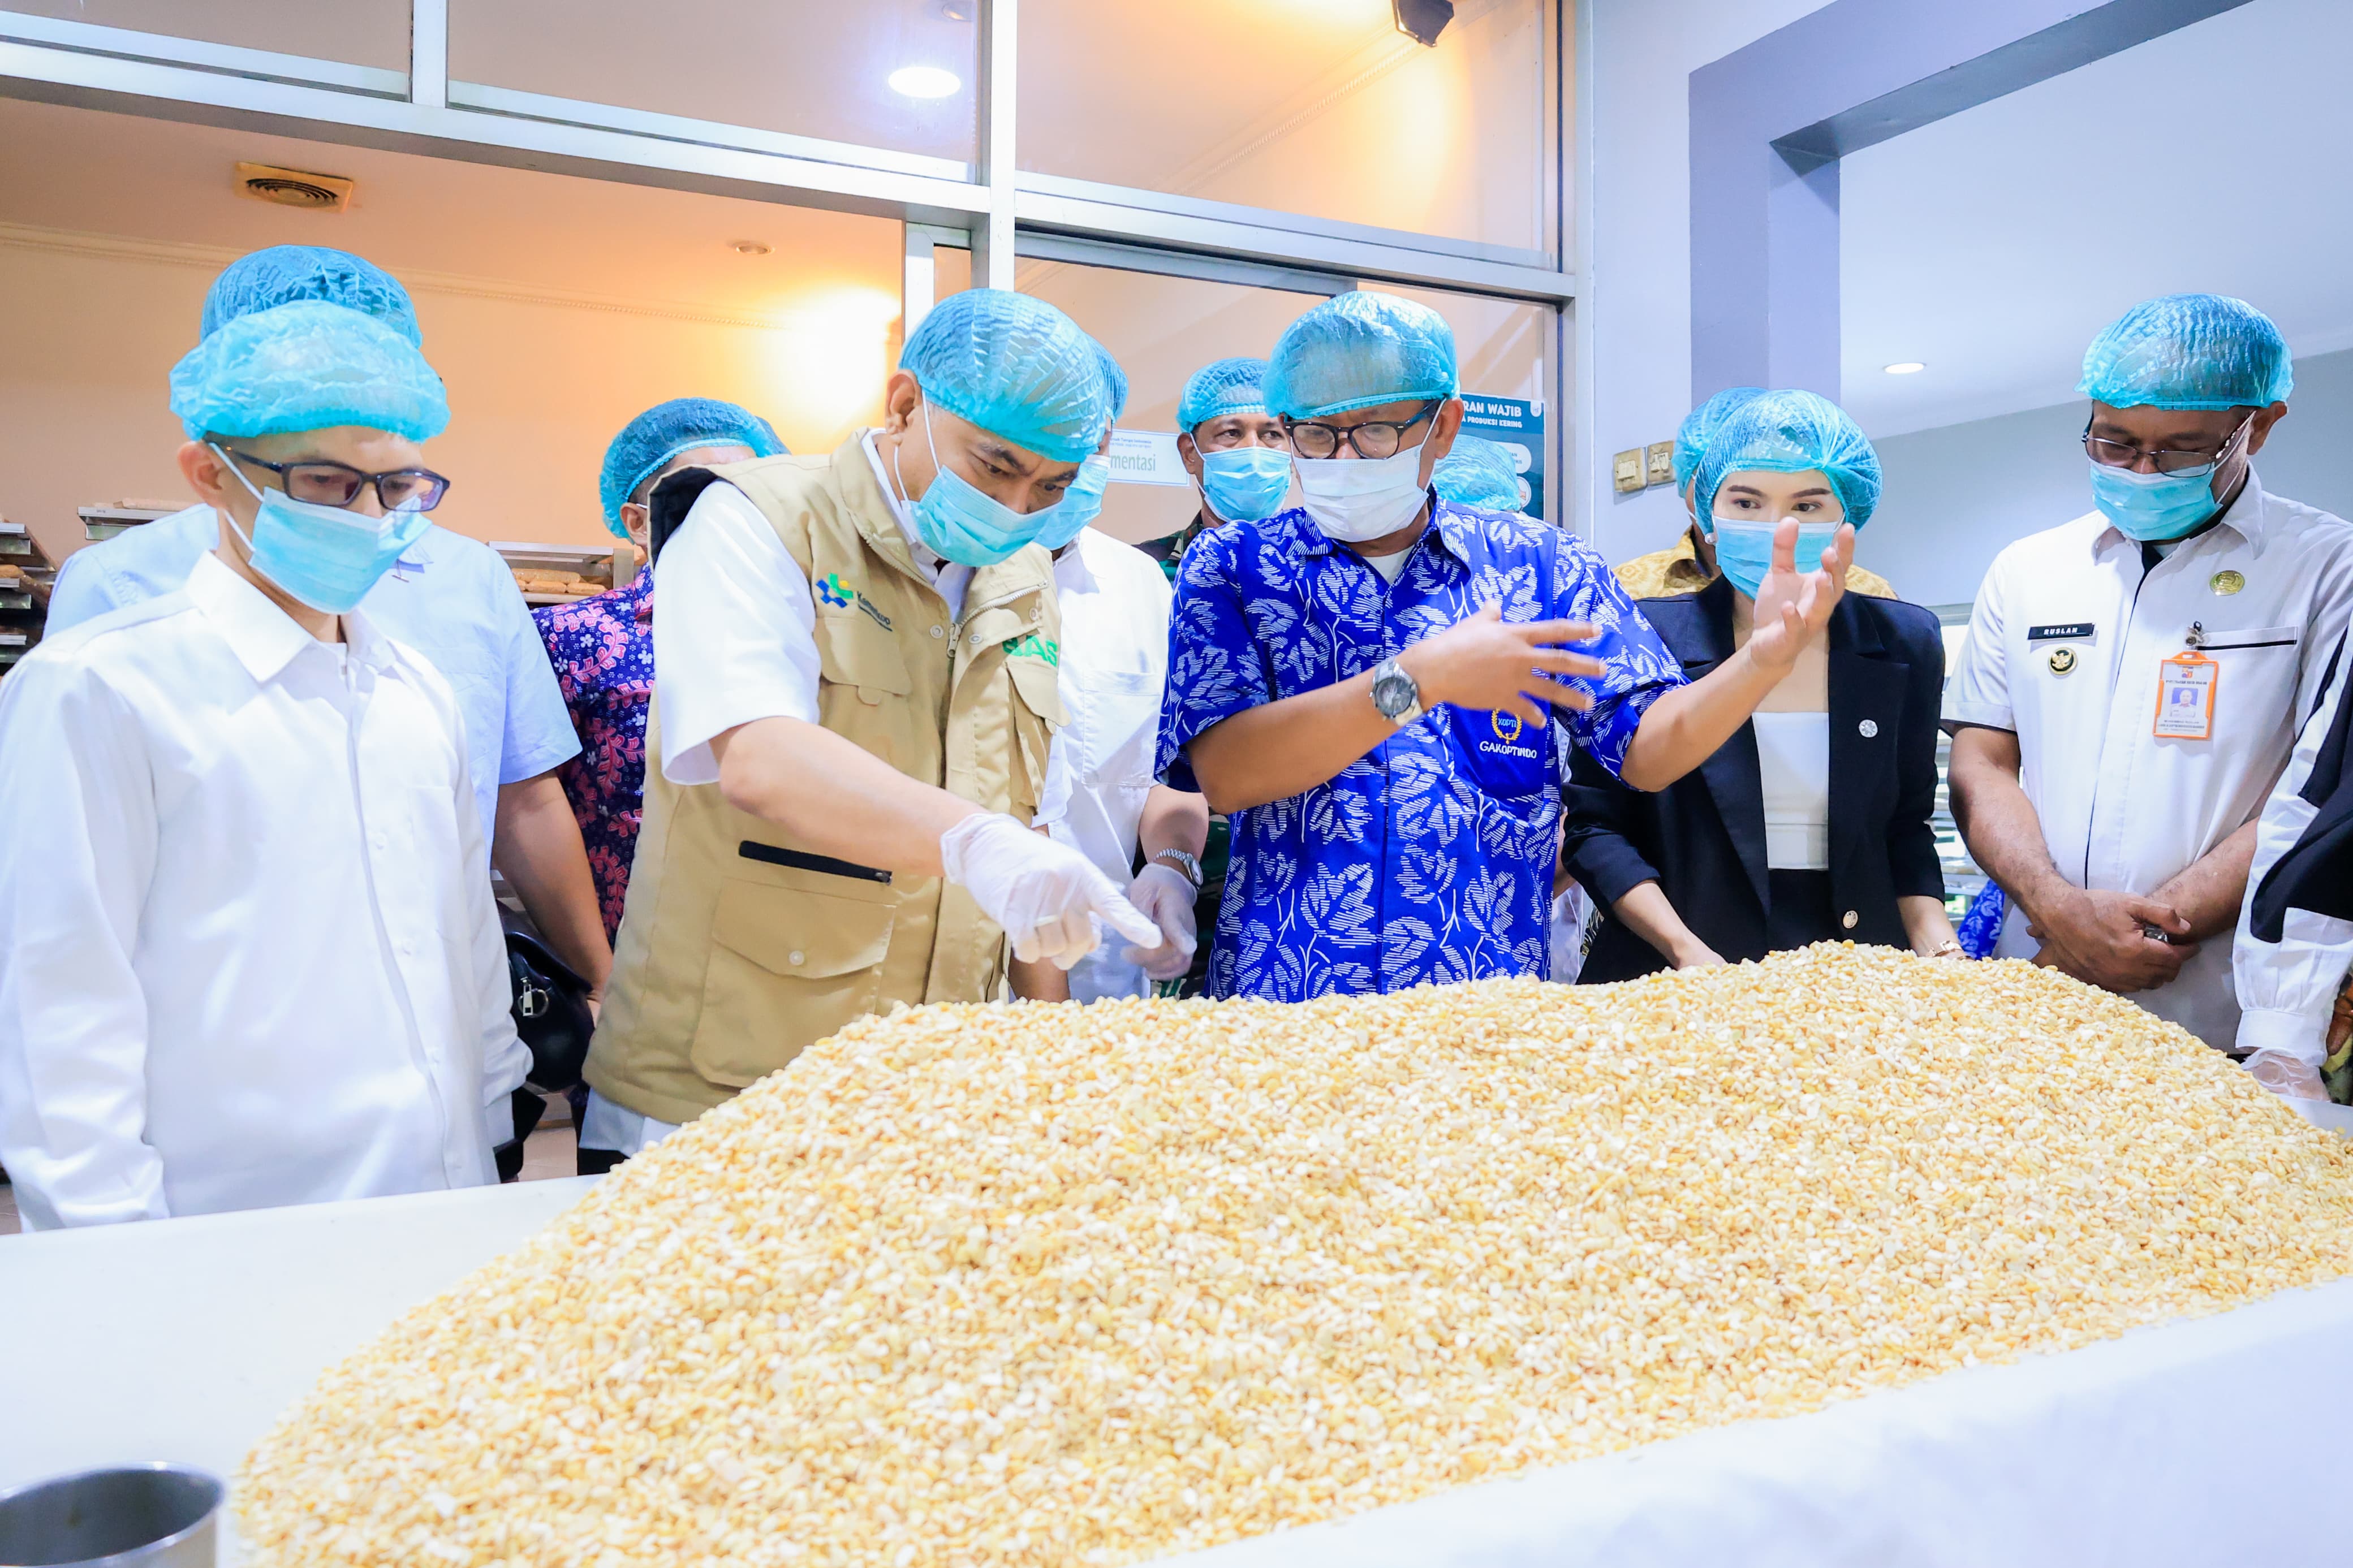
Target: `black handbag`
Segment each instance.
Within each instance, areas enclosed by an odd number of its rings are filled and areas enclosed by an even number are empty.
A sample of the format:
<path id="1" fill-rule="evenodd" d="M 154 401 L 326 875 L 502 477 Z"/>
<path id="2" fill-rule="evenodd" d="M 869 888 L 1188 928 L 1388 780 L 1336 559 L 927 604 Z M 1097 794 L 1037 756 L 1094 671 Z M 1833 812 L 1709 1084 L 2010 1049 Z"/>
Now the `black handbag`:
<path id="1" fill-rule="evenodd" d="M 528 1083 L 545 1092 L 562 1092 L 579 1083 L 594 1027 L 586 983 L 554 954 L 538 935 L 510 911 L 501 909 L 512 993 L 512 1014 L 518 1034 L 533 1058 Z"/>

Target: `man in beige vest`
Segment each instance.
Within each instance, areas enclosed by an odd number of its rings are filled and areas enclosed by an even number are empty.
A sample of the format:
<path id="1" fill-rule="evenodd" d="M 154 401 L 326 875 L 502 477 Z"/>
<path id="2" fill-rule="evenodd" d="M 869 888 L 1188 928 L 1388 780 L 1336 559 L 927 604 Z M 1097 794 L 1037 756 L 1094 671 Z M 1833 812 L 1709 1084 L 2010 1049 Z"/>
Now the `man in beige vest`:
<path id="1" fill-rule="evenodd" d="M 1112 929 L 1141 947 L 1157 946 L 1161 934 L 1083 855 L 1032 831 L 1053 730 L 1063 721 L 1056 689 L 1060 632 L 1050 554 L 1032 542 L 1109 424 L 1110 391 L 1090 339 L 1056 309 L 1021 295 L 974 289 L 944 300 L 911 335 L 886 391 L 885 421 L 821 458 L 782 457 L 678 473 L 655 491 L 656 690 L 643 827 L 624 910 L 613 979 L 587 1063 L 579 1168 L 607 1170 L 861 1016 L 903 1003 L 980 1001 L 1003 994 L 1008 933 L 1017 960 L 1074 964 Z"/>

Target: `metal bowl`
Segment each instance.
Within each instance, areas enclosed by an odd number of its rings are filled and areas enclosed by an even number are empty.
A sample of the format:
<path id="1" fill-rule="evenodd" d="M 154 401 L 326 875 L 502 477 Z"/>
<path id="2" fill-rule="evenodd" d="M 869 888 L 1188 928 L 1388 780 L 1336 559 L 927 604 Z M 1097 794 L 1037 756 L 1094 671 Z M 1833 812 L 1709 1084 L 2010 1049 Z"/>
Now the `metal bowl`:
<path id="1" fill-rule="evenodd" d="M 0 1495 L 0 1568 L 215 1568 L 216 1551 L 216 1522 L 226 1487 L 217 1478 L 193 1468 L 158 1463 L 90 1470 L 47 1479 Z"/>

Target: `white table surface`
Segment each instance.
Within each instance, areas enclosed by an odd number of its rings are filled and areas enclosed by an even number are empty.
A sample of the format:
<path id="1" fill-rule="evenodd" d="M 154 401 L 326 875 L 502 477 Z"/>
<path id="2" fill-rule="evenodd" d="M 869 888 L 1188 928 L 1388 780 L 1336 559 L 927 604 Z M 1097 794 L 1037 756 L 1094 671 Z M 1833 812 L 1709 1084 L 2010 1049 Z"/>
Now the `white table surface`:
<path id="1" fill-rule="evenodd" d="M 0 1489 L 86 1467 L 156 1459 L 195 1464 L 224 1477 L 328 1366 L 358 1348 L 405 1311 L 529 1237 L 580 1197 L 596 1178 L 568 1179 L 0 1237 Z"/>
<path id="2" fill-rule="evenodd" d="M 2353 1542 L 2324 1481 L 2353 1443 L 2353 1279 L 2053 1357 L 1979 1368 L 1781 1421 L 1743 1424 L 1198 1554 L 1202 1568 L 2078 1568 L 2353 1563 Z M 588 1181 L 565 1181 L 0 1239 L 0 1487 L 88 1465 L 153 1458 L 188 1461 L 225 1474 L 328 1364 L 575 1202 Z"/>

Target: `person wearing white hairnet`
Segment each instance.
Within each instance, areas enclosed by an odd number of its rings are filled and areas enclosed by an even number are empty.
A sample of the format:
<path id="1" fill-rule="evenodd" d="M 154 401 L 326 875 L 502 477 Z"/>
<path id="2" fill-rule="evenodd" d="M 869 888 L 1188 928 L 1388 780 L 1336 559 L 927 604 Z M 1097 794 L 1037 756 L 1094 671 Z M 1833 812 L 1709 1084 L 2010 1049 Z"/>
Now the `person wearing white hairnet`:
<path id="1" fill-rule="evenodd" d="M 950 295 L 910 335 L 883 394 L 884 422 L 822 457 L 776 457 L 674 473 L 654 491 L 656 700 L 643 827 L 625 902 L 612 989 L 590 1048 L 580 1163 L 588 1172 L 630 1156 L 863 1015 L 902 1004 L 983 1001 L 1004 994 L 1008 960 L 1073 965 L 1105 940 L 1156 949 L 1162 933 L 1083 853 L 1032 830 L 1062 708 L 1056 686 L 1063 637 L 1049 552 L 1038 544 L 1110 426 L 1110 391 L 1093 342 L 1051 305 L 985 288 Z"/>
<path id="2" fill-rule="evenodd" d="M 609 940 L 597 917 L 596 890 L 580 834 L 555 772 L 580 751 L 525 603 L 505 562 L 485 543 L 428 524 L 378 581 L 363 605 L 374 626 L 424 655 L 448 681 L 465 715 L 471 776 L 489 860 L 501 873 L 553 952 L 599 994 L 610 965 Z M 279 246 L 250 252 L 225 268 L 208 289 L 200 317 L 202 340 L 254 312 L 306 300 L 334 303 L 365 313 L 421 351 L 421 333 L 411 300 L 398 280 L 357 255 L 323 247 Z M 51 636 L 104 613 L 171 593 L 185 584 L 195 563 L 222 544 L 216 510 L 202 502 L 74 552 L 60 570 L 46 627 Z"/>
<path id="3" fill-rule="evenodd" d="M 375 319 L 340 305 L 306 300 L 247 314 L 207 337 L 173 370 L 172 405 L 189 438 L 177 454 L 182 477 L 221 520 L 221 544 L 195 562 L 182 588 L 49 637 L 0 687 L 0 815 L 40 828 L 0 837 L 0 1152 L 33 1228 L 107 1223 L 488 1184 L 520 1159 L 511 1101 L 529 1062 L 512 1023 L 503 939 L 489 889 L 462 712 L 449 685 L 417 651 L 385 635 L 359 606 L 417 536 L 448 487 L 422 449 L 449 419 L 440 381 L 410 341 Z"/>
<path id="4" fill-rule="evenodd" d="M 2243 300 L 2196 293 L 2137 305 L 2090 345 L 2079 390 L 2092 401 L 2084 436 L 2093 511 L 2003 549 L 1978 590 L 1967 646 L 1947 688 L 1942 718 L 1954 737 L 1949 772 L 1954 813 L 1971 853 L 2010 900 L 1996 955 L 2031 958 L 2123 994 L 2226 1052 L 2284 1048 L 2288 1082 L 2316 1093 L 2319 1039 L 2290 1045 L 2265 1024 L 2242 1031 L 2232 940 L 2257 846 L 2259 815 L 2323 689 L 2353 600 L 2353 533 L 2340 519 L 2267 492 L 2252 462 L 2286 411 L 2294 377 L 2287 346 L 2272 321 Z"/>
<path id="5" fill-rule="evenodd" d="M 1057 840 L 1080 850 L 1161 929 L 1161 945 L 1148 952 L 1124 942 L 1101 945 L 1066 971 L 1050 963 L 1014 966 L 1017 994 L 1038 1000 L 1088 1000 L 1144 994 L 1187 973 L 1197 949 L 1196 914 L 1209 816 L 1202 797 L 1154 782 L 1154 750 L 1164 681 L 1171 589 L 1156 562 L 1095 527 L 1109 472 L 1109 428 L 1103 449 L 1089 458 L 1037 543 L 1051 552 L 1063 635 L 1058 685 L 1068 721 L 1054 738 L 1037 822 Z M 1097 345 L 1115 421 L 1127 401 L 1127 378 L 1113 356 Z"/>
<path id="6" fill-rule="evenodd" d="M 1779 519 L 1749 640 L 1715 669 L 1692 683 L 1598 556 L 1569 534 L 1523 516 L 1462 507 L 1431 492 L 1433 469 L 1452 447 L 1463 416 L 1451 331 L 1434 310 L 1368 289 L 1336 297 L 1291 323 L 1271 353 L 1265 403 L 1284 424 L 1303 507 L 1203 533 L 1182 556 L 1158 750 L 1162 782 L 1200 791 L 1232 820 L 1232 851 L 1208 977 L 1210 994 L 1283 1000 L 1394 991 L 1426 983 L 1548 973 L 1561 789 L 1573 744 L 1636 789 L 1662 789 L 1713 753 L 1786 675 L 1840 601 L 1853 530 L 1841 528 L 1810 572 L 1796 569 L 1797 521 Z"/>

